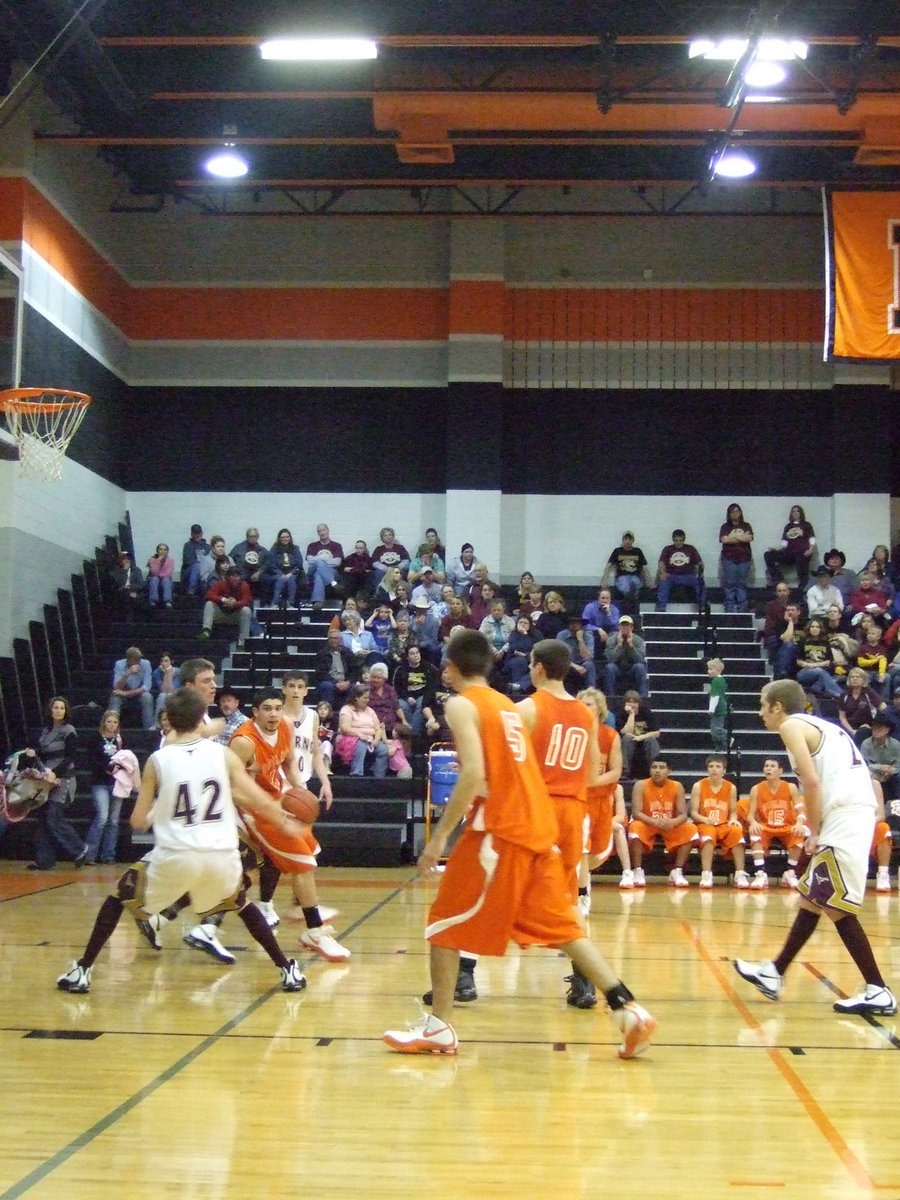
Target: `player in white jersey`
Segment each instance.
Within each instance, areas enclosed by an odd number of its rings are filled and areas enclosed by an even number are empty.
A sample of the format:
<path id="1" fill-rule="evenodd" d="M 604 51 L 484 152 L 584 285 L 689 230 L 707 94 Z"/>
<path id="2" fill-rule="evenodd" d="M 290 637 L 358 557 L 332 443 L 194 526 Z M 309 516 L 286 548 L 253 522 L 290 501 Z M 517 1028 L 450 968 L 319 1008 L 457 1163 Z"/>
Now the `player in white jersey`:
<path id="1" fill-rule="evenodd" d="M 875 824 L 876 800 L 866 765 L 852 737 L 839 726 L 806 714 L 806 695 L 796 681 L 778 680 L 762 688 L 760 714 L 766 728 L 781 735 L 805 797 L 810 835 L 804 846 L 810 860 L 798 883 L 801 905 L 781 952 L 774 961 L 755 963 L 735 959 L 735 970 L 772 1001 L 780 998 L 785 971 L 815 931 L 822 913 L 830 919 L 862 975 L 866 988 L 858 995 L 836 1001 L 833 1006 L 837 1012 L 867 1015 L 894 1015 L 898 1006 L 876 963 L 869 942 L 857 916 L 864 896 L 869 853 Z"/>
<path id="2" fill-rule="evenodd" d="M 254 783 L 233 751 L 203 737 L 202 722 L 207 703 L 194 689 L 182 688 L 169 695 L 166 707 L 175 734 L 171 741 L 151 756 L 144 768 L 138 799 L 130 820 L 133 828 L 143 830 L 153 824 L 155 848 L 120 879 L 116 895 L 108 897 L 101 906 L 84 954 L 56 981 L 61 991 L 88 993 L 93 962 L 114 931 L 125 908 L 143 921 L 171 904 L 187 891 L 198 915 L 236 910 L 247 928 L 280 969 L 283 991 L 300 991 L 306 982 L 295 961 L 286 958 L 258 909 L 246 901 L 232 792 L 244 807 L 274 823 L 302 831 L 302 825 Z"/>

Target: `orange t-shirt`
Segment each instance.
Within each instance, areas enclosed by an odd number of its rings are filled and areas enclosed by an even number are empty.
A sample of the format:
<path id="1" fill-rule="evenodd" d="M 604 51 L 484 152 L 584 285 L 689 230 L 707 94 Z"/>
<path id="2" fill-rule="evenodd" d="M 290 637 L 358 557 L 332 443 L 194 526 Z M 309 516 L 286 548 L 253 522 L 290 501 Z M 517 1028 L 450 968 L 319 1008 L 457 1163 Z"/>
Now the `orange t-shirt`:
<path id="1" fill-rule="evenodd" d="M 488 785 L 486 796 L 476 798 L 469 821 L 470 828 L 494 833 L 499 837 L 537 852 L 549 851 L 557 839 L 558 827 L 552 802 L 542 778 L 531 739 L 513 702 L 490 687 L 472 686 L 460 694 L 473 704 L 478 712 L 486 778 Z M 461 765 L 465 767 L 464 756 L 460 751 Z"/>
<path id="2" fill-rule="evenodd" d="M 599 774 L 604 774 L 608 767 L 609 756 L 613 747 L 620 738 L 619 732 L 603 722 L 598 722 L 598 739 L 600 754 Z M 614 795 L 616 783 L 597 789 L 596 798 L 608 798 Z"/>
<path id="3" fill-rule="evenodd" d="M 674 818 L 677 814 L 677 782 L 669 778 L 661 787 L 653 783 L 652 779 L 646 779 L 644 783 L 641 811 L 634 814 L 639 821 L 642 813 L 658 817 Z"/>
<path id="4" fill-rule="evenodd" d="M 792 826 L 796 821 L 797 815 L 790 793 L 790 786 L 787 781 L 781 780 L 774 794 L 765 780 L 757 785 L 756 820 L 762 824 L 774 827 Z"/>
<path id="5" fill-rule="evenodd" d="M 582 702 L 572 699 L 563 699 L 539 688 L 530 698 L 536 706 L 537 718 L 531 736 L 542 777 L 551 796 L 585 801 L 588 775 L 588 751 L 593 723 L 591 713 Z"/>
<path id="6" fill-rule="evenodd" d="M 278 800 L 285 788 L 286 781 L 281 769 L 281 765 L 292 749 L 292 727 L 284 720 L 280 721 L 274 746 L 267 737 L 251 719 L 237 729 L 230 740 L 229 745 L 238 737 L 246 737 L 254 743 L 255 763 L 259 770 L 253 777 L 258 786 Z"/>
<path id="7" fill-rule="evenodd" d="M 718 791 L 714 791 L 708 778 L 700 780 L 699 810 L 703 824 L 713 825 L 726 824 L 729 818 L 730 804 L 734 791 L 733 785 L 727 781 L 723 781 Z"/>

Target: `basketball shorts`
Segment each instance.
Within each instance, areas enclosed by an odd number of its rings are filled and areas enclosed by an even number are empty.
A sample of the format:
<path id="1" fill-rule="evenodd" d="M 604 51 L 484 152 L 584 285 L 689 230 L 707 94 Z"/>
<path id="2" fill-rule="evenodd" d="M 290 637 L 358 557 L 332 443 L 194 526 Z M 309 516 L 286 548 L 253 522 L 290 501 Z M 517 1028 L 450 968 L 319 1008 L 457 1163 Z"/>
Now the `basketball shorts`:
<path id="1" fill-rule="evenodd" d="M 818 838 L 818 848 L 798 881 L 798 891 L 816 906 L 851 913 L 857 913 L 864 899 L 870 850 L 872 845 L 874 828 L 874 812 L 870 808 L 857 805 L 848 805 L 831 809 L 825 816 Z"/>
<path id="2" fill-rule="evenodd" d="M 199 916 L 244 907 L 243 873 L 239 854 L 236 849 L 203 851 L 191 849 L 175 850 L 157 847 L 122 875 L 119 882 L 117 896 L 132 915 L 143 919 L 170 906 L 186 893 L 190 896 L 191 906 Z"/>
<path id="3" fill-rule="evenodd" d="M 531 945 L 559 946 L 583 937 L 585 933 L 576 919 L 558 848 L 539 852 L 504 841 L 488 833 L 465 827 L 447 862 L 435 900 L 430 909 L 425 937 L 434 944 L 474 954 L 503 956 L 511 940 L 523 947 Z"/>
<path id="4" fill-rule="evenodd" d="M 697 829 L 701 846 L 710 840 L 728 856 L 735 846 L 743 844 L 744 840 L 743 829 L 739 826 L 728 823 L 713 825 L 698 823 Z"/>
<path id="5" fill-rule="evenodd" d="M 561 854 L 564 873 L 573 904 L 577 898 L 577 875 L 583 851 L 587 813 L 585 803 L 574 798 L 552 796 L 558 824 L 557 845 Z"/>
<path id="6" fill-rule="evenodd" d="M 762 825 L 760 834 L 755 836 L 748 833 L 751 849 L 760 845 L 764 853 L 768 853 L 773 841 L 777 840 L 786 850 L 802 845 L 809 833 L 795 833 L 792 826 L 768 826 Z"/>
<path id="7" fill-rule="evenodd" d="M 300 874 L 314 870 L 320 847 L 310 827 L 305 827 L 302 832 L 296 833 L 269 822 L 246 810 L 241 810 L 241 817 L 251 843 L 284 874 Z"/>
<path id="8" fill-rule="evenodd" d="M 666 831 L 662 831 L 637 819 L 631 819 L 628 828 L 628 837 L 640 841 L 647 850 L 652 850 L 657 838 L 661 838 L 667 851 L 672 851 L 688 843 L 697 842 L 699 837 L 697 827 L 689 821 Z"/>
<path id="9" fill-rule="evenodd" d="M 584 842 L 584 851 L 606 862 L 613 850 L 613 829 L 614 795 L 612 791 L 594 798 L 589 790 L 587 805 L 587 823 Z"/>

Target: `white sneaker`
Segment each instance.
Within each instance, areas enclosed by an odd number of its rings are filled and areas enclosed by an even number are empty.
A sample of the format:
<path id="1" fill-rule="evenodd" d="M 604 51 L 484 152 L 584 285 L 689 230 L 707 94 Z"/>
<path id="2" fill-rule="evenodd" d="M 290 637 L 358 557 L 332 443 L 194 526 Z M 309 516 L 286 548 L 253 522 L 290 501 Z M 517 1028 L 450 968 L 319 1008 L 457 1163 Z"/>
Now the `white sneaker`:
<path id="1" fill-rule="evenodd" d="M 712 889 L 714 885 L 713 880 L 713 873 L 710 871 L 702 871 L 701 874 L 699 884 L 700 889 Z"/>
<path id="2" fill-rule="evenodd" d="M 84 968 L 76 959 L 67 971 L 57 979 L 57 987 L 61 990 L 71 993 L 86 993 L 90 992 L 91 967 Z"/>
<path id="3" fill-rule="evenodd" d="M 300 970 L 299 966 L 295 960 L 291 959 L 288 963 L 288 967 L 280 969 L 283 992 L 296 992 L 305 989 L 307 985 L 306 979 Z"/>
<path id="4" fill-rule="evenodd" d="M 742 978 L 751 983 L 767 998 L 776 1001 L 780 998 L 783 988 L 783 979 L 771 961 L 755 963 L 739 959 L 735 959 L 733 963 L 735 969 Z"/>
<path id="5" fill-rule="evenodd" d="M 618 887 L 622 890 L 632 890 L 635 886 L 635 872 L 629 869 L 623 871 Z"/>
<path id="6" fill-rule="evenodd" d="M 782 874 L 782 886 L 792 889 L 797 889 L 798 879 L 796 873 L 791 867 Z"/>
<path id="7" fill-rule="evenodd" d="M 646 879 L 644 870 L 641 868 L 637 868 L 633 870 L 633 884 L 635 888 L 646 888 Z"/>
<path id="8" fill-rule="evenodd" d="M 393 1049 L 402 1053 L 417 1054 L 456 1055 L 458 1048 L 458 1039 L 453 1027 L 437 1018 L 432 1014 L 428 1014 L 415 1025 L 404 1031 L 386 1031 L 383 1035 L 383 1040 Z"/>
<path id="9" fill-rule="evenodd" d="M 631 1059 L 643 1052 L 650 1043 L 650 1039 L 657 1025 L 655 1018 L 634 1001 L 629 1001 L 623 1008 L 612 1012 L 613 1019 L 624 1036 L 617 1055 L 622 1059 Z"/>
<path id="10" fill-rule="evenodd" d="M 300 936 L 299 941 L 302 946 L 319 954 L 329 962 L 342 962 L 348 960 L 352 953 L 337 942 L 333 935 L 334 931 L 332 926 L 324 925 L 316 928 L 308 929 Z"/>
<path id="11" fill-rule="evenodd" d="M 589 891 L 587 894 L 578 894 L 577 904 L 578 910 L 582 916 L 587 917 L 589 916 L 591 909 L 591 896 Z"/>
<path id="12" fill-rule="evenodd" d="M 207 924 L 201 924 L 196 926 L 184 935 L 183 939 L 186 944 L 207 954 L 220 962 L 230 965 L 235 963 L 235 958 L 218 939 L 215 926 Z"/>
<path id="13" fill-rule="evenodd" d="M 751 890 L 765 890 L 768 886 L 768 877 L 764 869 L 757 869 L 750 884 Z"/>
<path id="14" fill-rule="evenodd" d="M 875 891 L 881 893 L 890 893 L 891 889 L 890 875 L 888 867 L 878 867 L 876 872 Z"/>
<path id="15" fill-rule="evenodd" d="M 838 1000 L 833 1005 L 834 1011 L 846 1014 L 865 1014 L 892 1016 L 897 1012 L 897 1005 L 895 997 L 889 988 L 880 985 L 868 984 L 864 992 L 844 1000 Z"/>
<path id="16" fill-rule="evenodd" d="M 267 902 L 257 901 L 256 906 L 263 916 L 267 924 L 271 928 L 276 928 L 280 923 L 280 919 L 274 908 L 274 901 Z"/>
<path id="17" fill-rule="evenodd" d="M 688 881 L 684 875 L 681 868 L 676 867 L 670 872 L 668 880 L 670 886 L 678 888 L 685 888 L 689 887 Z"/>
<path id="18" fill-rule="evenodd" d="M 740 870 L 735 872 L 734 877 L 734 887 L 740 889 L 748 889 L 751 885 L 750 877 L 745 870 Z"/>
<path id="19" fill-rule="evenodd" d="M 137 919 L 136 924 L 138 930 L 153 949 L 158 951 L 162 950 L 162 944 L 158 935 L 161 930 L 168 922 L 168 918 L 161 914 L 154 914 L 145 920 Z"/>

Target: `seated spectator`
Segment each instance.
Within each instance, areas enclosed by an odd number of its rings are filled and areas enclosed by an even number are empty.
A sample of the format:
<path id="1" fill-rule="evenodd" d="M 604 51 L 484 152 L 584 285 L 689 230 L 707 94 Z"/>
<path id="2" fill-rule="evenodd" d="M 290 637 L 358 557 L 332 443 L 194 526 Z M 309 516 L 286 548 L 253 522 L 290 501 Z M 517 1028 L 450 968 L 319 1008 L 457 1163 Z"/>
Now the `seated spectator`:
<path id="1" fill-rule="evenodd" d="M 123 658 L 115 662 L 112 677 L 112 690 L 107 709 L 120 716 L 124 704 L 136 704 L 140 709 L 142 728 L 151 730 L 155 724 L 154 707 L 152 693 L 152 672 L 150 662 L 143 657 L 140 648 L 133 646 L 127 649 Z"/>
<path id="2" fill-rule="evenodd" d="M 479 628 L 483 621 L 489 617 L 494 600 L 500 596 L 500 588 L 493 580 L 485 580 L 480 586 L 477 595 L 473 595 L 469 603 L 470 613 L 474 628 Z"/>
<path id="3" fill-rule="evenodd" d="M 686 535 L 683 529 L 675 529 L 672 533 L 672 542 L 661 551 L 658 563 L 658 586 L 656 611 L 666 611 L 672 587 L 681 587 L 689 589 L 693 594 L 699 610 L 703 608 L 706 597 L 706 591 L 704 583 L 704 565 L 700 555 L 695 546 L 686 542 Z"/>
<path id="4" fill-rule="evenodd" d="M 386 733 L 374 710 L 370 706 L 370 688 L 363 684 L 356 684 L 352 688 L 339 713 L 338 733 L 335 744 L 335 756 L 348 767 L 350 776 L 363 776 L 367 766 L 375 778 L 384 778 L 387 771 L 389 754 Z"/>
<path id="5" fill-rule="evenodd" d="M 441 619 L 439 626 L 439 636 L 442 646 L 446 648 L 452 629 L 458 626 L 465 628 L 476 628 L 473 621 L 467 604 L 462 596 L 457 595 L 450 601 L 448 606 L 449 610 L 447 615 Z"/>
<path id="6" fill-rule="evenodd" d="M 440 682 L 440 676 L 437 668 L 423 659 L 420 648 L 414 645 L 408 648 L 406 662 L 399 665 L 393 676 L 393 686 L 402 710 L 414 736 L 422 736 L 425 731 L 425 709 L 430 707 Z"/>
<path id="7" fill-rule="evenodd" d="M 260 599 L 266 590 L 264 581 L 267 571 L 269 552 L 259 542 L 259 530 L 255 527 L 248 527 L 243 541 L 236 544 L 230 551 L 230 557 L 234 564 L 240 568 L 243 580 L 250 585 L 254 599 Z"/>
<path id="8" fill-rule="evenodd" d="M 213 535 L 210 539 L 210 548 L 208 553 L 199 559 L 201 589 L 207 589 L 218 577 L 218 570 L 223 562 L 228 566 L 234 565 L 230 557 L 226 554 L 224 538 L 220 535 Z"/>
<path id="9" fill-rule="evenodd" d="M 620 618 L 618 631 L 607 639 L 605 652 L 606 666 L 603 692 L 608 696 L 621 693 L 630 686 L 636 689 L 645 698 L 649 693 L 644 639 L 635 633 L 633 619 L 625 613 Z"/>
<path id="10" fill-rule="evenodd" d="M 844 604 L 840 591 L 832 584 L 830 572 L 824 564 L 816 569 L 813 582 L 806 591 L 806 601 L 809 617 L 816 617 L 825 618 L 829 609 L 834 605 L 843 611 Z"/>
<path id="11" fill-rule="evenodd" d="M 175 565 L 174 560 L 169 553 L 169 547 L 164 543 L 160 543 L 147 563 L 148 575 L 148 598 L 151 605 L 157 605 L 161 603 L 168 608 L 172 607 L 173 585 L 173 578 Z"/>
<path id="12" fill-rule="evenodd" d="M 388 681 L 388 666 L 383 662 L 375 662 L 368 668 L 370 697 L 369 703 L 383 725 L 388 739 L 401 738 L 408 742 L 413 732 L 408 720 L 405 709 L 401 706 L 395 687 Z"/>
<path id="13" fill-rule="evenodd" d="M 388 646 L 390 637 L 396 627 L 396 623 L 388 603 L 381 603 L 375 607 L 371 616 L 364 622 L 364 626 L 371 634 L 377 650 L 382 658 L 387 662 Z"/>
<path id="14" fill-rule="evenodd" d="M 467 542 L 462 545 L 459 556 L 448 565 L 445 576 L 447 582 L 452 585 L 458 595 L 463 596 L 475 580 L 475 571 L 478 564 L 472 544 Z"/>
<path id="15" fill-rule="evenodd" d="M 700 842 L 697 828 L 687 817 L 686 803 L 683 785 L 669 778 L 669 765 L 656 755 L 650 765 L 650 778 L 636 781 L 632 794 L 632 818 L 627 829 L 634 887 L 643 887 L 646 883 L 642 862 L 644 852 L 652 850 L 657 838 L 661 838 L 667 852 L 675 852 L 675 866 L 669 873 L 669 885 L 684 889 L 689 886 L 683 870 L 692 846 Z"/>
<path id="16" fill-rule="evenodd" d="M 872 735 L 863 741 L 860 748 L 861 753 L 866 762 L 871 776 L 881 785 L 884 801 L 885 812 L 890 814 L 892 830 L 899 829 L 900 805 L 894 803 L 900 801 L 900 742 L 892 736 L 892 722 L 886 714 L 878 713 L 871 719 Z"/>
<path id="17" fill-rule="evenodd" d="M 334 712 L 332 706 L 328 701 L 320 700 L 315 707 L 318 719 L 318 735 L 323 759 L 328 775 L 332 774 L 333 745 L 336 732 Z"/>
<path id="18" fill-rule="evenodd" d="M 381 603 L 387 603 L 390 607 L 392 612 L 396 614 L 397 598 L 397 588 L 404 582 L 398 567 L 390 566 L 382 573 L 374 597 L 374 603 L 376 607 Z"/>
<path id="19" fill-rule="evenodd" d="M 882 587 L 892 599 L 895 589 L 892 578 L 889 548 L 883 544 L 878 544 L 874 547 L 866 568 L 872 573 L 877 585 Z"/>
<path id="20" fill-rule="evenodd" d="M 809 835 L 806 819 L 805 803 L 796 786 L 782 779 L 782 766 L 776 758 L 766 758 L 763 767 L 763 780 L 751 788 L 748 800 L 739 802 L 738 813 L 746 823 L 755 872 L 750 884 L 752 891 L 768 888 L 768 875 L 765 868 L 765 859 L 774 840 L 780 842 L 787 854 L 787 868 L 782 875 L 782 885 L 792 888 L 797 888 L 796 869 L 805 840 Z"/>
<path id="21" fill-rule="evenodd" d="M 304 566 L 303 557 L 293 541 L 291 530 L 282 527 L 278 533 L 275 544 L 270 548 L 267 558 L 266 577 L 272 588 L 272 602 L 274 606 L 294 606 L 300 580 L 303 576 Z"/>
<path id="22" fill-rule="evenodd" d="M 846 569 L 846 557 L 838 548 L 830 548 L 825 555 L 824 561 L 831 574 L 831 582 L 840 592 L 844 605 L 848 604 L 851 595 L 858 587 L 858 577 L 855 572 Z"/>
<path id="23" fill-rule="evenodd" d="M 567 628 L 567 620 L 565 608 L 565 600 L 562 594 L 552 589 L 545 594 L 542 611 L 538 617 L 534 619 L 535 629 L 540 638 L 555 638 L 562 630 Z"/>
<path id="24" fill-rule="evenodd" d="M 790 508 L 788 524 L 783 529 L 780 546 L 771 548 L 765 552 L 764 557 L 769 580 L 773 585 L 783 578 L 782 568 L 787 566 L 796 568 L 798 587 L 802 589 L 807 585 L 811 558 L 816 544 L 813 526 L 807 521 L 802 506 L 795 505 Z"/>
<path id="25" fill-rule="evenodd" d="M 440 665 L 442 648 L 439 637 L 439 623 L 431 612 L 429 602 L 422 597 L 412 608 L 412 617 L 410 625 L 410 632 L 415 635 L 415 640 L 421 649 L 424 658 L 435 665 Z"/>
<path id="26" fill-rule="evenodd" d="M 515 621 L 506 613 L 506 603 L 502 598 L 496 597 L 491 601 L 490 614 L 480 623 L 479 630 L 487 639 L 492 649 L 494 664 L 494 670 L 492 674 L 500 672 L 507 653 L 509 638 L 515 628 Z"/>
<path id="27" fill-rule="evenodd" d="M 599 653 L 604 648 L 609 636 L 618 631 L 618 625 L 621 614 L 618 608 L 612 602 L 612 593 L 608 587 L 602 586 L 598 590 L 597 600 L 589 602 L 585 607 L 582 614 L 585 628 L 594 635 L 595 643 L 595 653 Z"/>
<path id="28" fill-rule="evenodd" d="M 797 669 L 796 680 L 806 689 L 811 690 L 818 695 L 827 695 L 838 699 L 843 693 L 835 678 L 835 664 L 831 645 L 822 620 L 816 617 L 810 620 L 798 645 Z"/>
<path id="29" fill-rule="evenodd" d="M 358 679 L 359 669 L 353 654 L 344 644 L 341 630 L 329 628 L 326 639 L 326 645 L 317 651 L 316 662 L 316 691 L 318 699 L 327 701 L 336 707 L 343 702 Z"/>
<path id="30" fill-rule="evenodd" d="M 131 620 L 143 607 L 145 585 L 142 571 L 132 563 L 131 555 L 125 550 L 117 555 L 117 565 L 111 569 L 110 576 L 114 589 L 114 601 L 118 616 L 124 620 Z"/>
<path id="31" fill-rule="evenodd" d="M 190 536 L 183 546 L 182 556 L 181 581 L 186 595 L 201 593 L 200 560 L 209 553 L 210 547 L 203 536 L 202 526 L 194 523 L 190 528 Z"/>
<path id="32" fill-rule="evenodd" d="M 529 571 L 525 571 L 521 573 L 516 595 L 516 608 L 518 609 L 527 599 L 536 586 L 535 580 L 533 574 Z"/>
<path id="33" fill-rule="evenodd" d="M 483 562 L 477 562 L 473 568 L 474 580 L 463 594 L 471 610 L 473 605 L 481 596 L 482 592 L 482 588 L 485 583 L 490 582 L 488 566 Z M 499 592 L 499 587 L 494 583 L 495 590 Z"/>
<path id="34" fill-rule="evenodd" d="M 544 611 L 544 597 L 542 587 L 536 586 L 530 590 L 527 600 L 520 605 L 519 612 L 529 615 L 534 624 Z"/>
<path id="35" fill-rule="evenodd" d="M 835 605 L 828 609 L 825 622 L 825 632 L 832 650 L 835 677 L 841 680 L 845 679 L 848 672 L 856 663 L 859 647 L 857 640 L 851 636 L 847 610 L 839 610 Z"/>
<path id="36" fill-rule="evenodd" d="M 698 828 L 701 865 L 700 889 L 713 888 L 713 860 L 716 847 L 720 847 L 723 856 L 732 859 L 735 867 L 734 886 L 739 889 L 750 888 L 750 879 L 745 869 L 745 843 L 743 827 L 737 813 L 737 794 L 734 784 L 725 779 L 726 760 L 714 753 L 706 760 L 707 777 L 693 785 L 690 801 L 690 818 Z"/>
<path id="37" fill-rule="evenodd" d="M 793 678 L 796 670 L 797 660 L 799 656 L 799 644 L 803 635 L 800 607 L 796 602 L 790 602 L 786 605 L 784 619 L 775 626 L 778 643 L 773 666 L 774 679 Z"/>
<path id="38" fill-rule="evenodd" d="M 726 518 L 719 531 L 720 552 L 719 581 L 724 591 L 724 611 L 729 612 L 746 611 L 748 602 L 747 583 L 752 565 L 752 544 L 754 537 L 752 526 L 744 518 L 741 506 L 735 502 L 727 507 Z"/>
<path id="39" fill-rule="evenodd" d="M 595 643 L 593 635 L 585 629 L 582 615 L 576 611 L 570 611 L 567 616 L 567 626 L 557 634 L 557 639 L 563 642 L 569 649 L 571 658 L 571 665 L 564 682 L 566 689 L 574 695 L 582 688 L 596 688 L 596 667 L 594 661 Z"/>
<path id="40" fill-rule="evenodd" d="M 203 615 L 203 626 L 199 636 L 202 639 L 209 639 L 214 625 L 223 624 L 237 627 L 237 644 L 240 648 L 249 635 L 252 612 L 252 595 L 249 585 L 242 580 L 240 567 L 232 566 L 227 568 L 225 579 L 213 583 L 206 593 Z"/>
<path id="41" fill-rule="evenodd" d="M 169 694 L 181 686 L 179 669 L 174 666 L 171 652 L 163 652 L 160 657 L 159 664 L 152 672 L 152 688 L 156 698 L 154 710 L 155 718 L 165 706 Z"/>
<path id="42" fill-rule="evenodd" d="M 830 605 L 825 615 L 825 620 L 826 632 L 830 635 L 840 633 L 849 633 L 852 627 L 851 624 L 849 610 L 835 605 Z"/>
<path id="43" fill-rule="evenodd" d="M 365 620 L 355 597 L 347 597 L 339 614 L 335 614 L 331 619 L 329 624 L 329 628 L 335 628 L 343 631 L 345 627 L 344 617 L 348 612 L 356 613 L 365 626 Z"/>
<path id="44" fill-rule="evenodd" d="M 839 702 L 838 718 L 843 728 L 854 737 L 859 745 L 872 734 L 872 720 L 876 714 L 885 711 L 886 707 L 884 700 L 875 689 L 869 686 L 869 676 L 865 670 L 855 666 L 847 675 L 847 687 Z"/>
<path id="45" fill-rule="evenodd" d="M 878 588 L 871 573 L 863 572 L 860 576 L 858 589 L 850 596 L 849 607 L 854 615 L 867 613 L 879 620 L 883 618 L 889 607 L 889 601 L 885 593 Z"/>
<path id="46" fill-rule="evenodd" d="M 453 738 L 446 717 L 446 704 L 453 694 L 450 684 L 446 666 L 441 673 L 440 683 L 423 709 L 423 714 L 425 718 L 425 733 L 432 745 L 437 742 L 451 742 Z"/>
<path id="47" fill-rule="evenodd" d="M 433 612 L 440 622 L 450 613 L 450 606 L 453 601 L 459 598 L 451 585 L 445 582 L 441 587 L 441 597 L 434 607 Z"/>
<path id="48" fill-rule="evenodd" d="M 383 658 L 379 651 L 372 634 L 364 628 L 360 614 L 352 610 L 345 610 L 342 619 L 344 630 L 342 634 L 342 642 L 344 646 L 354 656 L 359 673 L 364 665 L 369 665 Z"/>
<path id="49" fill-rule="evenodd" d="M 426 549 L 424 552 L 415 556 L 410 562 L 408 573 L 408 581 L 412 586 L 419 582 L 425 582 L 441 584 L 445 578 L 445 566 L 443 561 L 437 553 Z M 431 572 L 431 577 L 426 579 L 426 572 Z"/>
<path id="50" fill-rule="evenodd" d="M 305 558 L 306 572 L 314 608 L 321 608 L 327 596 L 333 595 L 339 587 L 338 573 L 344 558 L 342 546 L 331 539 L 329 527 L 322 523 L 317 526 L 317 540 L 308 544 Z"/>
<path id="51" fill-rule="evenodd" d="M 538 639 L 531 619 L 528 615 L 521 613 L 515 618 L 515 627 L 509 636 L 507 653 L 502 666 L 503 679 L 509 689 L 512 693 L 530 691 L 529 670 L 531 651 Z"/>
<path id="52" fill-rule="evenodd" d="M 774 663 L 776 655 L 781 643 L 780 638 L 785 618 L 785 611 L 790 598 L 790 590 L 787 582 L 781 581 L 775 585 L 773 598 L 767 602 L 764 610 L 762 631 L 760 635 L 770 663 Z"/>
<path id="53" fill-rule="evenodd" d="M 232 688 L 225 686 L 218 690 L 216 702 L 225 723 L 222 731 L 214 739 L 219 743 L 227 746 L 235 731 L 243 725 L 250 718 L 241 711 L 240 697 Z"/>
<path id="54" fill-rule="evenodd" d="M 438 606 L 441 602 L 441 584 L 433 566 L 426 563 L 414 577 L 412 564 L 410 570 L 409 582 L 417 581 L 413 587 L 410 598 L 411 607 L 417 607 L 420 600 L 424 597 L 427 601 L 432 614 L 439 620 L 441 616 L 438 611 Z"/>
<path id="55" fill-rule="evenodd" d="M 435 527 L 429 527 L 425 532 L 425 539 L 419 546 L 417 550 L 417 555 L 421 556 L 427 554 L 436 555 L 442 562 L 446 562 L 446 549 L 443 544 Z"/>
<path id="56" fill-rule="evenodd" d="M 392 608 L 395 618 L 399 617 L 400 613 L 406 611 L 412 621 L 411 588 L 407 580 L 402 580 L 397 584 L 395 600 Z"/>
<path id="57" fill-rule="evenodd" d="M 613 582 L 616 590 L 622 599 L 623 607 L 636 606 L 642 585 L 651 587 L 647 560 L 642 550 L 635 545 L 633 532 L 627 531 L 622 536 L 622 543 L 610 554 L 605 572 L 601 582 Z"/>
<path id="58" fill-rule="evenodd" d="M 859 645 L 856 665 L 869 673 L 871 683 L 880 689 L 884 690 L 887 673 L 889 652 L 884 640 L 883 631 L 874 625 L 867 627 L 865 638 Z"/>
<path id="59" fill-rule="evenodd" d="M 659 724 L 645 699 L 635 690 L 629 690 L 624 695 L 621 711 L 617 712 L 615 726 L 620 735 L 623 765 L 623 776 L 635 777 L 649 770 L 651 762 L 659 755 Z"/>
<path id="60" fill-rule="evenodd" d="M 418 635 L 412 630 L 412 617 L 409 611 L 403 610 L 396 615 L 395 622 L 395 628 L 389 639 L 388 646 L 387 662 L 391 673 L 405 660 L 407 650 L 410 645 L 419 645 Z"/>
<path id="61" fill-rule="evenodd" d="M 372 553 L 372 566 L 376 583 L 380 583 L 383 575 L 388 568 L 395 567 L 399 570 L 401 577 L 405 577 L 409 567 L 411 556 L 404 546 L 395 541 L 395 532 L 392 527 L 384 526 L 380 532 L 380 543 Z"/>
<path id="62" fill-rule="evenodd" d="M 365 541 L 360 539 L 355 542 L 353 552 L 343 560 L 338 575 L 339 586 L 349 595 L 355 595 L 368 592 L 370 580 L 372 576 L 372 560 Z"/>
<path id="63" fill-rule="evenodd" d="M 116 859 L 119 819 L 124 797 L 115 795 L 113 788 L 115 769 L 112 760 L 122 748 L 119 713 L 108 709 L 103 715 L 98 730 L 89 730 L 85 736 L 86 764 L 90 772 L 94 815 L 86 837 L 87 853 L 84 864 L 113 863 Z"/>

